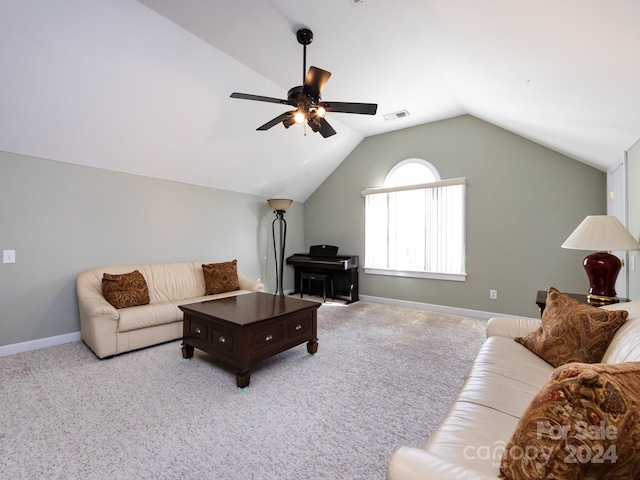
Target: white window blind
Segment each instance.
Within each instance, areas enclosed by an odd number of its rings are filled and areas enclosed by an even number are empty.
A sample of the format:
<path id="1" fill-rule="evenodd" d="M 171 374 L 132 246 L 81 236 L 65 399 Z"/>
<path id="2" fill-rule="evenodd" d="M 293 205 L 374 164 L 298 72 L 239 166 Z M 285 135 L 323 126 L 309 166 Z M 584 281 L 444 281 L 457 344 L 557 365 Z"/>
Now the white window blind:
<path id="1" fill-rule="evenodd" d="M 383 188 L 367 189 L 361 192 L 365 199 L 365 272 L 410 276 L 423 276 L 459 280 L 465 280 L 465 178 L 458 178 L 425 184 Z"/>

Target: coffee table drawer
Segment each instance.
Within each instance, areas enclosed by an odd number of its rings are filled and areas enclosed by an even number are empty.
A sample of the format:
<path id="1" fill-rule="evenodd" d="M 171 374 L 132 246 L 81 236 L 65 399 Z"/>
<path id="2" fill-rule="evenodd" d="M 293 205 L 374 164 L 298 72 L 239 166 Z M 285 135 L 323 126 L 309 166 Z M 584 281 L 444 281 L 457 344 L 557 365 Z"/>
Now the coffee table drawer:
<path id="1" fill-rule="evenodd" d="M 284 325 L 280 324 L 275 324 L 269 327 L 258 329 L 254 332 L 252 342 L 253 346 L 253 350 L 257 352 L 263 350 L 269 349 L 283 342 L 285 338 L 285 334 Z"/>
<path id="2" fill-rule="evenodd" d="M 301 318 L 292 319 L 287 322 L 287 336 L 290 340 L 300 336 L 308 336 L 311 331 L 312 325 L 312 316 L 310 313 L 309 315 Z"/>
<path id="3" fill-rule="evenodd" d="M 210 342 L 215 349 L 219 351 L 226 352 L 233 352 L 234 344 L 234 334 L 231 332 L 218 329 L 212 329 L 212 334 Z"/>
<path id="4" fill-rule="evenodd" d="M 188 326 L 188 334 L 190 337 L 199 339 L 205 342 L 209 340 L 209 327 L 203 323 L 198 322 L 191 319 Z"/>

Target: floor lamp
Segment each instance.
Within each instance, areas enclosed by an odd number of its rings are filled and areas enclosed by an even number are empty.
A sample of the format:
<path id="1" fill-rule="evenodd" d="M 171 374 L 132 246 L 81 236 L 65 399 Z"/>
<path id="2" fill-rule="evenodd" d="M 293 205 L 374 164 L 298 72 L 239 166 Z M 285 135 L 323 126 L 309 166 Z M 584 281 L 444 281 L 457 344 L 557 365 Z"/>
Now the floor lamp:
<path id="1" fill-rule="evenodd" d="M 276 294 L 284 295 L 283 286 L 283 273 L 287 226 L 284 217 L 285 210 L 292 204 L 292 200 L 288 199 L 269 199 L 268 202 L 269 206 L 275 211 L 276 217 L 272 223 L 272 229 L 276 275 Z M 278 223 L 279 229 L 279 245 L 276 247 L 276 235 L 275 230 L 276 222 Z"/>

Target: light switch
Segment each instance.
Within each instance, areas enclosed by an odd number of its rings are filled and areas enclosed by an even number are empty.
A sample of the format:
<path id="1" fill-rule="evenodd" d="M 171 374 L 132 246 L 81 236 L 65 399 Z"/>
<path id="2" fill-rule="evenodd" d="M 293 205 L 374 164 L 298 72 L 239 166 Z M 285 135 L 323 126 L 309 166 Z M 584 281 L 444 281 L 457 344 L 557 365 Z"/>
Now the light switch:
<path id="1" fill-rule="evenodd" d="M 7 264 L 8 263 L 15 263 L 15 250 L 3 250 L 3 263 Z"/>

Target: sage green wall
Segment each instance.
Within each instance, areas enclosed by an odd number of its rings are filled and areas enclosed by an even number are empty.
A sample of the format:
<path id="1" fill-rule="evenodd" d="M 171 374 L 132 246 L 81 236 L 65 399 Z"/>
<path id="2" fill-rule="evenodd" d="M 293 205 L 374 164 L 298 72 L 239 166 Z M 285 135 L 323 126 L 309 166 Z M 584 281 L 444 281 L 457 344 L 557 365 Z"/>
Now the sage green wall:
<path id="1" fill-rule="evenodd" d="M 381 186 L 388 171 L 398 162 L 408 158 L 422 158 L 435 165 L 443 178 L 467 177 L 467 281 L 461 282 L 369 275 L 360 270 L 360 294 L 442 305 L 489 312 L 531 316 L 538 316 L 535 300 L 536 292 L 552 286 L 568 292 L 586 292 L 589 284 L 581 263 L 585 252 L 562 249 L 561 244 L 587 214 L 606 214 L 606 173 L 593 168 L 471 116 L 465 115 L 459 117 L 367 138 L 358 146 L 304 204 L 304 237 L 306 246 L 314 244 L 332 244 L 340 246 L 340 253 L 359 255 L 364 265 L 364 200 L 360 193 L 364 188 Z M 498 300 L 489 299 L 489 289 L 498 289 Z"/>
<path id="2" fill-rule="evenodd" d="M 0 264 L 0 346 L 71 333 L 79 331 L 74 277 L 81 271 L 103 265 L 200 260 L 238 260 L 239 269 L 249 277 L 262 279 L 269 291 L 275 291 L 272 245 L 270 241 L 271 223 L 274 216 L 263 197 L 237 193 L 0 152 L 0 250 L 16 249 L 16 264 Z M 295 203 L 287 212 L 288 227 L 287 254 L 303 250 L 303 206 Z M 286 269 L 285 289 L 293 288 L 293 274 Z"/>
<path id="3" fill-rule="evenodd" d="M 627 152 L 627 164 L 628 218 L 628 230 L 637 240 L 640 239 L 640 190 L 634 187 L 640 186 L 640 141 L 637 141 Z M 640 299 L 640 252 L 629 252 L 629 258 L 635 255 L 635 270 L 628 269 L 629 290 L 627 295 L 633 300 Z"/>

